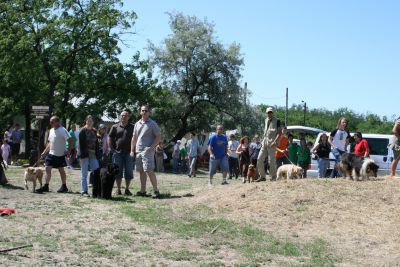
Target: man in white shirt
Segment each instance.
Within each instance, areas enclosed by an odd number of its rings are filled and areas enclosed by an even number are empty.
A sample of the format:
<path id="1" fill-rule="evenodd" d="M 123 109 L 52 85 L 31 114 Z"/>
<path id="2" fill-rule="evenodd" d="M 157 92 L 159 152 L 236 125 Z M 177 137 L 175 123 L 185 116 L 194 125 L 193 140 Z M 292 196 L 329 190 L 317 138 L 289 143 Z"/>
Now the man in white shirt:
<path id="1" fill-rule="evenodd" d="M 46 180 L 44 185 L 39 189 L 35 191 L 39 193 L 49 192 L 49 183 L 51 179 L 51 174 L 52 168 L 57 168 L 59 171 L 62 183 L 62 185 L 57 192 L 60 193 L 65 193 L 69 191 L 66 185 L 66 174 L 64 169 L 67 165 L 66 159 L 66 155 L 69 156 L 72 146 L 72 139 L 70 135 L 66 129 L 60 125 L 60 120 L 56 115 L 50 118 L 51 127 L 49 134 L 47 146 L 41 155 L 42 158 L 45 157 L 46 175 Z M 67 150 L 66 146 L 66 141 L 69 145 Z"/>

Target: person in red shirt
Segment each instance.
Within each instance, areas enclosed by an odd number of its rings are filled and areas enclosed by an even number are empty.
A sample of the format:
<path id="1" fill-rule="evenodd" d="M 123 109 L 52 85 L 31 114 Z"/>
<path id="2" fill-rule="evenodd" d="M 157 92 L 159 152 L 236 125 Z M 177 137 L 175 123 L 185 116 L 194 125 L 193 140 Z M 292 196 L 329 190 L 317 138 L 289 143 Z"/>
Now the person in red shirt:
<path id="1" fill-rule="evenodd" d="M 288 155 L 288 148 L 289 142 L 287 134 L 287 130 L 285 126 L 283 129 L 282 127 L 282 133 L 279 138 L 278 141 L 278 145 L 276 149 L 276 168 L 278 168 L 282 165 L 287 164 L 289 164 Z"/>
<path id="2" fill-rule="evenodd" d="M 355 138 L 356 144 L 354 150 L 354 154 L 359 157 L 369 157 L 370 151 L 369 145 L 367 140 L 362 138 L 362 134 L 360 132 L 356 132 L 354 135 L 354 140 Z"/>

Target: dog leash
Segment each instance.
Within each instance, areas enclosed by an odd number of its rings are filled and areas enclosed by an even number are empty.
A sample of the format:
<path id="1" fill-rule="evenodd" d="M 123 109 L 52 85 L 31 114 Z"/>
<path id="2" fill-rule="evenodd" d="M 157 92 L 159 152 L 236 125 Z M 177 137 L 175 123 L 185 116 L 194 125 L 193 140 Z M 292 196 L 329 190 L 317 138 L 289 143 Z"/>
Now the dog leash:
<path id="1" fill-rule="evenodd" d="M 296 166 L 298 165 L 294 164 L 286 154 L 287 153 L 282 152 L 282 150 L 277 148 L 275 149 L 282 153 L 284 154 L 284 155 L 292 165 L 296 165 Z"/>

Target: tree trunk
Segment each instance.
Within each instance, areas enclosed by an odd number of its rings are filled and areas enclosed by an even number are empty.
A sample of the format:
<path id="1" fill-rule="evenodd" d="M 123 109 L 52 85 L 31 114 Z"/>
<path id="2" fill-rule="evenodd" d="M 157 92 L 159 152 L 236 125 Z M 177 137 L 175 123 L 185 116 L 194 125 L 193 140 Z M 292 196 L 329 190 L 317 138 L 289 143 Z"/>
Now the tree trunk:
<path id="1" fill-rule="evenodd" d="M 30 157 L 31 147 L 31 112 L 29 103 L 26 103 L 25 106 L 24 110 L 25 122 L 25 159 L 27 159 Z"/>

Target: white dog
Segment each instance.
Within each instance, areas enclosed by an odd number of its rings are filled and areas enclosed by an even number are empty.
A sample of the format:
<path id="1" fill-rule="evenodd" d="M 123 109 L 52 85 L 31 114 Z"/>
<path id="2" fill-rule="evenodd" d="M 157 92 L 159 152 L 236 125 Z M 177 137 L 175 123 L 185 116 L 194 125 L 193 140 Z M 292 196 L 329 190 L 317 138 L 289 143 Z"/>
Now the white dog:
<path id="1" fill-rule="evenodd" d="M 277 178 L 280 179 L 286 178 L 287 180 L 290 179 L 297 179 L 302 178 L 303 170 L 301 167 L 291 164 L 286 164 L 281 166 L 280 166 L 277 171 Z"/>

